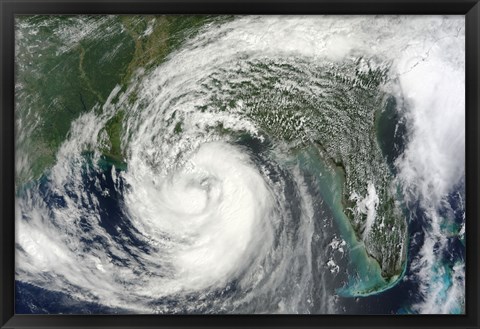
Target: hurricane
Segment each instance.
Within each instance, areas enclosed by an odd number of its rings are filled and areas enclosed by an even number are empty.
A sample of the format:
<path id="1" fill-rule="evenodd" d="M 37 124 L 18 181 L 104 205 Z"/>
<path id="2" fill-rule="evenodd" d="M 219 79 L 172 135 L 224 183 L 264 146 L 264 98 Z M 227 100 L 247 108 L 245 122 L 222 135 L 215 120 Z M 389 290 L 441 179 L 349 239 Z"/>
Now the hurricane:
<path id="1" fill-rule="evenodd" d="M 18 176 L 16 187 L 16 306 L 26 313 L 252 314 L 317 314 L 464 313 L 465 295 L 465 56 L 464 17 L 451 16 L 213 16 L 197 27 L 188 29 L 182 41 L 161 60 L 136 66 L 125 82 L 113 85 L 105 99 L 88 104 L 80 93 L 83 111 L 68 123 L 68 132 L 53 153 L 52 162 L 36 176 L 29 165 L 39 151 L 26 147 L 35 129 L 49 129 L 47 120 L 34 111 L 36 100 L 27 82 L 16 80 L 17 122 L 16 171 Z M 116 36 L 127 32 L 116 16 L 73 16 L 61 21 L 24 19 L 17 22 L 16 41 L 18 76 L 25 76 L 36 51 L 33 40 L 45 27 L 53 31 L 55 56 L 73 51 L 89 38 L 96 41 L 103 60 L 89 65 L 101 71 L 114 58 L 123 54 Z M 160 18 L 154 16 L 136 37 L 139 41 L 150 37 Z M 87 65 L 89 47 L 86 52 L 79 65 Z M 91 85 L 103 83 L 93 76 Z M 109 155 L 116 147 L 119 157 Z M 62 86 L 52 92 L 62 94 Z"/>

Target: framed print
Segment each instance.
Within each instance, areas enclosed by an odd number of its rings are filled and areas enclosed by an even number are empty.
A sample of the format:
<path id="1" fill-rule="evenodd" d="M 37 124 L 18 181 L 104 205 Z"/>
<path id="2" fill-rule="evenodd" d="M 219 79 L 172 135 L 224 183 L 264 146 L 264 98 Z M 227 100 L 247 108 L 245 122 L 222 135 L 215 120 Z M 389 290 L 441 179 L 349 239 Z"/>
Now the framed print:
<path id="1" fill-rule="evenodd" d="M 478 209 L 479 1 L 387 2 L 276 2 L 263 0 L 253 3 L 218 1 L 212 2 L 2 1 L 1 224 L 1 328 L 46 328 L 279 327 L 292 328 L 413 327 L 478 328 L 479 266 Z"/>

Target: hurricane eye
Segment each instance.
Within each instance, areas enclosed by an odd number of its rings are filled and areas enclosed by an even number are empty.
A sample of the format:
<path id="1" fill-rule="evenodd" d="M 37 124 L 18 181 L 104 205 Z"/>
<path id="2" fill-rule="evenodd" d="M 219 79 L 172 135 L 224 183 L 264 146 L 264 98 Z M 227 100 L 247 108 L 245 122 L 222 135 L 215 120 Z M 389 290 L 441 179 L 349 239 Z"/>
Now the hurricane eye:
<path id="1" fill-rule="evenodd" d="M 16 17 L 16 251 L 17 306 L 29 312 L 179 314 L 313 314 L 460 313 L 464 312 L 465 250 L 465 20 L 463 16 L 119 16 L 21 16 Z"/>

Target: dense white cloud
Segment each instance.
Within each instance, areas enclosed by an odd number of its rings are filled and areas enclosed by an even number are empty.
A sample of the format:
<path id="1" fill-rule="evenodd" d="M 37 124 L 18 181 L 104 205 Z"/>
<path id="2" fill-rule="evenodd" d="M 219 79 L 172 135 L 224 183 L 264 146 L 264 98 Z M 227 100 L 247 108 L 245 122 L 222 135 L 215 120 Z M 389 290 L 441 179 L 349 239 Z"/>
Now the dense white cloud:
<path id="1" fill-rule="evenodd" d="M 283 186 L 266 181 L 242 151 L 204 131 L 218 123 L 257 134 L 256 125 L 236 114 L 211 114 L 192 110 L 208 99 L 199 92 L 202 79 L 231 62 L 281 56 L 300 57 L 308 61 L 341 61 L 362 56 L 391 65 L 389 80 L 383 88 L 404 101 L 408 126 L 408 142 L 405 152 L 396 164 L 399 170 L 398 179 L 410 199 L 419 198 L 432 223 L 417 263 L 426 302 L 416 306 L 419 312 L 443 313 L 451 310 L 430 298 L 438 289 L 427 284 L 440 260 L 433 250 L 434 243 L 443 239 L 437 218 L 442 201 L 464 177 L 464 148 L 465 138 L 464 115 L 464 17 L 425 17 L 421 16 L 383 17 L 312 16 L 304 17 L 252 17 L 248 16 L 217 26 L 208 26 L 181 48 L 170 55 L 166 62 L 139 81 L 138 100 L 131 109 L 123 141 L 130 169 L 119 176 L 112 170 L 113 180 L 123 179 L 130 187 L 125 195 L 125 209 L 140 238 L 153 247 L 150 253 L 122 249 L 98 223 L 98 200 L 86 192 L 83 183 L 81 150 L 98 144 L 100 130 L 115 110 L 109 103 L 120 90 L 114 90 L 101 115 L 91 112 L 74 121 L 68 140 L 62 146 L 50 175 L 51 190 L 65 197 L 66 206 L 51 210 L 32 192 L 17 200 L 17 263 L 17 279 L 41 285 L 47 284 L 52 290 L 67 291 L 75 297 L 138 311 L 150 309 L 145 296 L 157 298 L 182 291 L 192 291 L 211 286 L 220 286 L 255 262 L 256 270 L 249 273 L 250 282 L 269 281 L 278 276 L 287 275 L 289 263 L 310 245 L 311 203 L 304 186 L 300 182 L 297 187 L 301 192 L 305 239 L 278 254 L 285 259 L 269 272 L 256 259 L 267 254 L 273 244 L 275 230 L 280 226 L 275 208 L 282 209 L 275 197 Z M 83 217 L 92 225 L 89 234 L 111 242 L 107 249 L 95 243 L 89 253 L 83 253 L 80 239 L 86 235 L 77 225 Z M 378 199 L 372 184 L 359 205 L 368 218 L 366 233 L 374 220 Z M 175 113 L 183 113 L 182 137 L 175 137 L 174 128 L 167 120 Z M 462 285 L 455 283 L 448 293 L 448 303 L 462 298 Z M 112 262 L 112 256 L 131 261 L 127 267 Z M 461 280 L 462 265 L 458 265 L 454 272 L 456 282 Z M 283 302 L 279 306 L 279 312 L 291 312 L 292 308 Z M 299 285 L 305 286 L 306 278 L 299 278 Z M 296 182 L 303 180 L 297 172 Z M 80 200 L 89 207 L 80 207 Z M 173 102 L 181 96 L 182 102 Z"/>

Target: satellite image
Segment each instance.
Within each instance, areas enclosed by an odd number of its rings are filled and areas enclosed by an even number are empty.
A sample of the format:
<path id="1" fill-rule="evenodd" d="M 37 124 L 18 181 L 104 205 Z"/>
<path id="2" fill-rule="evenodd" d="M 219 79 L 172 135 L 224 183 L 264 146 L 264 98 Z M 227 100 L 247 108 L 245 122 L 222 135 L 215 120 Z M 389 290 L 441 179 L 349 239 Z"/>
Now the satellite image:
<path id="1" fill-rule="evenodd" d="M 15 25 L 16 205 L 15 293 L 17 314 L 465 314 L 465 17 L 459 16 L 117 16 L 17 16 Z"/>

